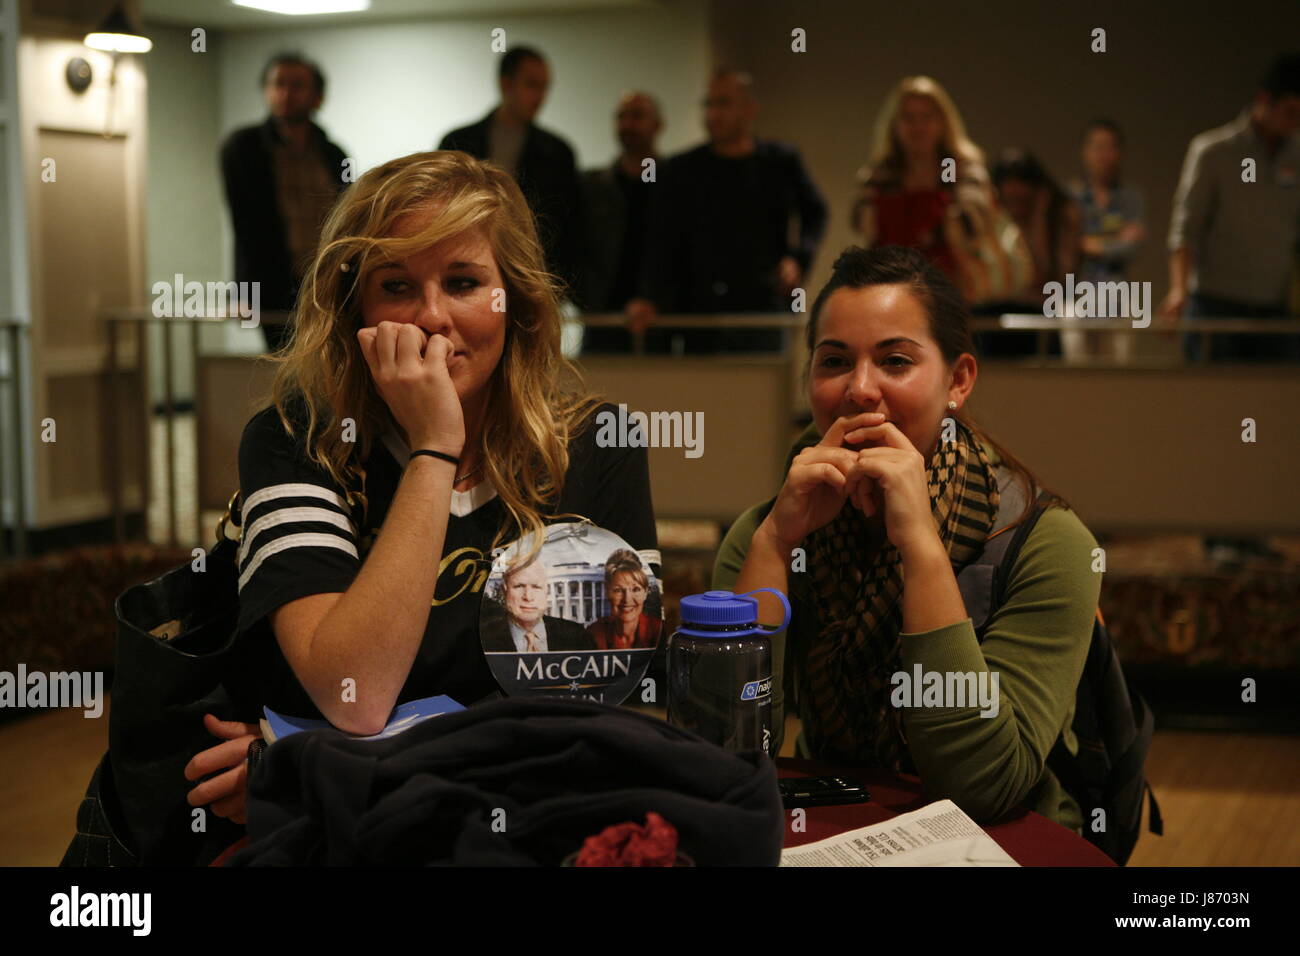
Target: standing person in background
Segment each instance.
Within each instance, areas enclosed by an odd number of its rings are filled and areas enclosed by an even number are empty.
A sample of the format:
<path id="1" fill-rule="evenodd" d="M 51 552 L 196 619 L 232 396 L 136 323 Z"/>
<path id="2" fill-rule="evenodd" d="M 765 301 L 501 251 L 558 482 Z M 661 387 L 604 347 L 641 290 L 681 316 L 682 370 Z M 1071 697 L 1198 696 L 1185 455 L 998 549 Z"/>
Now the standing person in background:
<path id="1" fill-rule="evenodd" d="M 969 138 L 957 107 L 941 85 L 928 76 L 905 77 L 889 95 L 877 119 L 870 161 L 858 173 L 859 192 L 850 213 L 851 223 L 867 248 L 895 245 L 918 249 L 956 284 L 969 304 L 1002 301 L 1024 290 L 1031 278 L 1029 254 L 1014 224 L 997 207 L 981 149 Z"/>
<path id="2" fill-rule="evenodd" d="M 263 68 L 261 84 L 269 115 L 263 123 L 235 130 L 225 141 L 220 152 L 220 165 L 235 238 L 236 282 L 259 282 L 259 302 L 262 310 L 288 312 L 294 308 L 297 290 L 304 271 L 314 257 L 322 223 L 344 185 L 344 154 L 311 119 L 323 101 L 326 80 L 318 66 L 300 54 L 285 52 L 274 55 Z M 260 322 L 269 352 L 278 350 L 290 334 L 289 322 Z"/>
<path id="3" fill-rule="evenodd" d="M 1170 251 L 1170 288 L 1159 312 L 1163 320 L 1173 322 L 1185 313 L 1189 321 L 1203 318 L 1272 319 L 1286 317 L 1291 270 L 1300 233 L 1300 139 L 1295 135 L 1300 126 L 1300 52 L 1276 58 L 1263 77 L 1252 104 L 1230 123 L 1196 136 L 1189 145 L 1175 198 L 1168 243 Z M 1300 359 L 1300 341 L 1294 336 L 1213 336 L 1208 357 L 1203 355 L 1201 337 L 1190 333 L 1182 339 L 1187 360 L 1243 360 Z M 1246 182 L 1245 160 L 1253 160 L 1254 180 Z"/>
<path id="4" fill-rule="evenodd" d="M 649 178 L 645 160 L 658 161 L 655 141 L 663 125 L 659 105 L 650 94 L 635 90 L 620 97 L 615 116 L 616 134 L 622 151 L 611 165 L 587 172 L 583 180 L 586 221 L 583 263 L 583 307 L 590 312 L 622 312 L 635 295 L 641 280 L 646 251 L 650 206 L 656 186 L 655 178 Z M 583 352 L 629 351 L 631 341 L 626 328 L 587 328 L 584 335 Z"/>
<path id="5" fill-rule="evenodd" d="M 723 68 L 712 77 L 703 109 L 709 142 L 671 158 L 661 169 L 647 268 L 647 295 L 628 303 L 629 325 L 635 332 L 654 322 L 659 312 L 694 313 L 789 312 L 791 292 L 803 282 L 826 227 L 827 207 L 794 147 L 756 137 L 754 128 L 758 107 L 750 74 Z M 785 348 L 782 330 L 696 329 L 680 337 L 688 352 L 776 351 Z M 660 351 L 676 336 L 659 329 L 647 337 L 647 346 Z"/>
<path id="6" fill-rule="evenodd" d="M 446 133 L 438 149 L 458 150 L 499 165 L 516 179 L 536 219 L 549 270 L 564 282 L 568 298 L 575 296 L 579 287 L 580 225 L 580 190 L 574 153 L 567 141 L 535 124 L 535 119 L 545 100 L 550 83 L 549 67 L 540 52 L 527 46 L 512 47 L 502 56 L 498 72 L 500 104 L 476 123 Z"/>
<path id="7" fill-rule="evenodd" d="M 1042 313 L 1045 298 L 1044 285 L 1050 282 L 1064 282 L 1067 274 L 1076 272 L 1079 265 L 1082 217 L 1078 206 L 1053 179 L 1039 160 L 1029 151 L 1014 148 L 1003 151 L 993 169 L 992 176 L 999 201 L 1026 240 L 1033 263 L 1033 275 L 1028 287 L 1019 295 L 998 306 L 1000 310 Z M 984 350 L 985 355 L 1010 354 L 1006 348 L 1012 341 L 1008 335 L 988 343 Z M 1049 336 L 1051 354 L 1059 354 L 1059 336 L 1054 333 Z"/>
<path id="8" fill-rule="evenodd" d="M 1189 320 L 1216 318 L 1266 320 L 1286 317 L 1292 267 L 1300 234 L 1300 83 L 1300 52 L 1277 57 L 1263 77 L 1253 103 L 1229 124 L 1201 134 L 1191 140 L 1175 196 L 1168 243 L 1170 250 L 1170 287 L 1158 313 L 1163 322 L 1173 322 L 1185 313 Z M 1202 337 L 1190 332 L 1183 337 L 1184 354 L 1189 361 L 1272 361 L 1300 359 L 1300 338 L 1283 335 L 1215 335 L 1210 340 L 1210 354 L 1204 355 Z M 1250 557 L 1279 557 L 1262 539 L 1237 536 L 1208 536 L 1202 540 L 1206 556 L 1218 565 L 1233 566 Z M 1245 160 L 1254 160 L 1254 182 L 1243 181 Z"/>
<path id="9" fill-rule="evenodd" d="M 1120 127 L 1110 119 L 1098 118 L 1089 123 L 1084 132 L 1082 151 L 1083 178 L 1070 185 L 1070 194 L 1078 204 L 1082 217 L 1080 276 L 1085 280 L 1095 282 L 1125 281 L 1129 265 L 1137 254 L 1146 235 L 1143 220 L 1144 200 L 1141 192 L 1122 180 L 1121 172 L 1124 137 Z M 1087 341 L 1091 354 L 1101 354 L 1101 342 L 1109 338 L 1112 356 L 1125 365 L 1132 357 L 1133 338 L 1130 334 L 1116 333 L 1105 337 L 1089 335 Z"/>

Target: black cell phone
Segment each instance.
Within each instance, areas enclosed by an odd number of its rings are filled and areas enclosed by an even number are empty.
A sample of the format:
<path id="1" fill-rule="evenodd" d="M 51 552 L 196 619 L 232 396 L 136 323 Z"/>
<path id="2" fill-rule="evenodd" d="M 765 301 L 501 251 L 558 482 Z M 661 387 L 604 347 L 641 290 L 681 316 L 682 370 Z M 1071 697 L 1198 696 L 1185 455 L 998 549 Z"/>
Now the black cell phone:
<path id="1" fill-rule="evenodd" d="M 779 787 L 784 806 L 788 808 L 847 804 L 862 803 L 870 800 L 870 793 L 859 781 L 843 777 L 815 777 L 811 778 L 784 778 L 779 780 Z"/>

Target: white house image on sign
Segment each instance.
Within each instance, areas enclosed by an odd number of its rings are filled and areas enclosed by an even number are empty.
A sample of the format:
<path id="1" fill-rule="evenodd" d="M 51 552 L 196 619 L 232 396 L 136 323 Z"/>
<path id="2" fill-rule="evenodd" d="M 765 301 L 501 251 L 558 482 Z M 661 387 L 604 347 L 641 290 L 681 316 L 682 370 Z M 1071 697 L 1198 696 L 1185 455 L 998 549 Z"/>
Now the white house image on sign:
<path id="1" fill-rule="evenodd" d="M 579 623 L 585 627 L 610 614 L 606 592 L 605 562 L 610 554 L 624 544 L 615 536 L 589 522 L 555 525 L 548 529 L 541 556 L 547 567 L 547 615 Z M 639 552 L 642 561 L 647 564 L 660 560 L 657 552 Z"/>

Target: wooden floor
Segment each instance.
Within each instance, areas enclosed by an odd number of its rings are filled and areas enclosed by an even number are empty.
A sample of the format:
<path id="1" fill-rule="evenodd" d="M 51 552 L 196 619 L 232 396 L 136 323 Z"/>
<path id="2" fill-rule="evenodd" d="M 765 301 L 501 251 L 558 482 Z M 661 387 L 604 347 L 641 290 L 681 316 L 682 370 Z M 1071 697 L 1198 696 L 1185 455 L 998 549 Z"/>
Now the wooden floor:
<path id="1" fill-rule="evenodd" d="M 1143 835 L 1129 865 L 1213 866 L 1300 865 L 1300 737 L 1157 731 L 1147 771 L 1162 806 L 1165 836 Z M 79 711 L 61 711 L 0 726 L 0 844 L 0 865 L 53 865 L 59 862 L 72 834 L 77 807 L 95 765 L 106 746 L 107 718 L 85 719 Z M 786 743 L 792 745 L 793 735 L 787 731 Z"/>

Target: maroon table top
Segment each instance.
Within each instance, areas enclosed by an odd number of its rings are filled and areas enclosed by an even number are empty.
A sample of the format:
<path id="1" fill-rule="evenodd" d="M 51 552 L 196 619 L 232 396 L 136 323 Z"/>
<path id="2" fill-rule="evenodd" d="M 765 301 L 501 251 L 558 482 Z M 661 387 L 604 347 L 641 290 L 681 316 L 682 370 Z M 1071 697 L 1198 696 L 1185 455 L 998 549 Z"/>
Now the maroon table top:
<path id="1" fill-rule="evenodd" d="M 847 831 L 882 822 L 895 816 L 921 808 L 931 801 L 923 798 L 919 779 L 913 776 L 889 774 L 878 770 L 839 767 L 796 758 L 780 758 L 777 762 L 779 777 L 822 776 L 845 776 L 859 781 L 868 788 L 872 799 L 868 803 L 806 808 L 806 833 L 786 830 L 785 847 L 789 848 L 818 841 Z M 994 824 L 981 824 L 984 830 L 1021 866 L 1115 866 L 1113 861 L 1083 837 L 1037 813 L 1021 808 Z"/>

